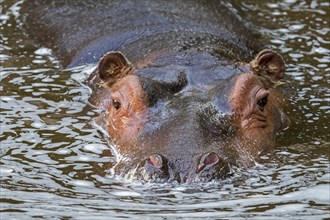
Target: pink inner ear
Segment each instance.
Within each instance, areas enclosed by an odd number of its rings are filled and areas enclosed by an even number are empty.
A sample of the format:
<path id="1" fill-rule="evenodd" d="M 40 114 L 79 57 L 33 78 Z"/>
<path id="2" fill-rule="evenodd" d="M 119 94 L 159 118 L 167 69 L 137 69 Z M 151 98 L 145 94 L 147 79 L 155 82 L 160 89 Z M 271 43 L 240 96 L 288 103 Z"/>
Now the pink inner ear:
<path id="1" fill-rule="evenodd" d="M 209 154 L 205 156 L 204 160 L 204 164 L 207 165 L 213 165 L 217 163 L 218 163 L 219 160 L 219 156 L 216 154 L 212 152 L 210 153 Z"/>

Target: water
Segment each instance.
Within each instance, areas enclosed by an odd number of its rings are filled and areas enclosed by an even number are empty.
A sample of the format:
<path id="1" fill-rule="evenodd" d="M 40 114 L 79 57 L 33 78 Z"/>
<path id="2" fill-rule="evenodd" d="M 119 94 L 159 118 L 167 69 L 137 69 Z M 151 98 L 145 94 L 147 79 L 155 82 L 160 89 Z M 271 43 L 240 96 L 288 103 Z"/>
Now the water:
<path id="1" fill-rule="evenodd" d="M 1 75 L 0 87 L 1 101 L 1 132 L 0 137 L 1 173 L 1 208 L 0 219 L 119 219 L 123 218 L 138 219 L 216 219 L 225 218 L 244 219 L 248 218 L 259 219 L 330 219 L 330 149 L 329 124 L 330 102 L 329 78 L 330 68 L 330 27 L 329 2 L 313 0 L 296 1 L 286 0 L 279 3 L 272 1 L 256 1 L 250 0 L 239 3 L 233 1 L 233 5 L 264 33 L 272 48 L 278 50 L 285 58 L 287 65 L 288 82 L 294 95 L 290 99 L 291 105 L 288 109 L 292 122 L 291 126 L 279 141 L 275 154 L 263 156 L 264 162 L 249 169 L 235 172 L 234 176 L 225 181 L 191 185 L 145 184 L 112 178 L 109 170 L 114 165 L 115 159 L 108 149 L 106 139 L 102 133 L 93 125 L 92 120 L 99 113 L 85 104 L 89 94 L 89 89 L 83 86 L 82 82 L 94 66 L 84 66 L 69 70 L 62 70 L 49 49 L 36 47 L 24 33 L 21 26 L 20 1 L 0 0 L 0 43 Z"/>

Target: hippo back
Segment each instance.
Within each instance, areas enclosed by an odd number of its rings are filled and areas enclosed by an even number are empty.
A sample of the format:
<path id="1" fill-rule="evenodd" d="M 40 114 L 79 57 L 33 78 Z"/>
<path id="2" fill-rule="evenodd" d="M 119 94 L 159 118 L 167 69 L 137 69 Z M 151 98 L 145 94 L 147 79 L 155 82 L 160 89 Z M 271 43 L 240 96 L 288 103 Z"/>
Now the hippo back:
<path id="1" fill-rule="evenodd" d="M 181 1 L 171 0 L 165 2 L 157 0 L 123 1 L 115 0 L 111 1 L 107 0 L 84 0 L 80 1 L 60 0 L 55 1 L 47 0 L 42 1 L 31 0 L 24 2 L 23 11 L 27 12 L 25 25 L 28 32 L 40 45 L 52 48 L 65 68 L 88 63 L 96 63 L 102 55 L 109 51 L 118 50 L 123 52 L 133 62 L 147 54 L 167 48 L 193 48 L 210 52 L 222 58 L 226 57 L 232 60 L 248 61 L 252 59 L 254 54 L 260 49 L 255 35 L 233 11 L 231 7 L 221 1 L 211 0 L 196 1 L 186 0 Z"/>

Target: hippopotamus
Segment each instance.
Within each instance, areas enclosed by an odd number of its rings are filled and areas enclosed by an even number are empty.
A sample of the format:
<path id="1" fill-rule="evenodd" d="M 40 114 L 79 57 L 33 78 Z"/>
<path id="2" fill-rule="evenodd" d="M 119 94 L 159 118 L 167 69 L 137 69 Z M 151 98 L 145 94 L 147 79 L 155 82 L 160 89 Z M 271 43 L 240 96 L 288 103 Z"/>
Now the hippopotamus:
<path id="1" fill-rule="evenodd" d="M 176 1 L 147 0 L 131 1 L 86 0 L 78 1 L 63 0 L 55 1 L 47 0 L 43 1 L 29 0 L 24 3 L 22 8 L 26 13 L 25 28 L 30 35 L 40 45 L 51 48 L 65 68 L 94 63 L 97 65 L 85 83 L 92 89 L 88 103 L 101 110 L 95 121 L 106 133 L 120 159 L 114 169 L 117 175 L 131 177 L 145 181 L 190 183 L 224 178 L 232 171 L 232 167 L 251 167 L 261 155 L 274 149 L 277 135 L 289 126 L 289 120 L 284 111 L 285 95 L 280 85 L 285 73 L 285 63 L 281 55 L 273 50 L 264 48 L 258 33 L 247 23 L 229 3 L 216 0 L 192 1 L 188 0 Z"/>

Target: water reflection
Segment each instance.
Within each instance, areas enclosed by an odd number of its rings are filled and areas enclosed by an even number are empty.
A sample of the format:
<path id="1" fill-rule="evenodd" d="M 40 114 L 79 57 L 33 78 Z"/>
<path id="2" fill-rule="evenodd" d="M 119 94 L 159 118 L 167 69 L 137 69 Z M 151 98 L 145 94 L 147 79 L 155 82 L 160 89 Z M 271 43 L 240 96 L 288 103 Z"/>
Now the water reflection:
<path id="1" fill-rule="evenodd" d="M 329 87 L 329 42 L 329 2 L 312 0 L 300 1 L 257 1 L 231 2 L 235 7 L 256 26 L 265 28 L 259 29 L 269 38 L 271 47 L 284 54 L 288 67 L 288 81 L 294 94 L 291 98 L 292 106 L 287 108 L 292 120 L 292 126 L 279 141 L 278 150 L 272 155 L 264 155 L 262 163 L 248 170 L 237 170 L 231 178 L 223 182 L 215 182 L 194 185 L 142 184 L 112 177 L 111 170 L 115 160 L 102 133 L 93 126 L 92 120 L 99 113 L 85 104 L 90 91 L 81 84 L 93 67 L 89 66 L 63 71 L 48 48 L 36 48 L 23 32 L 21 27 L 22 23 L 19 12 L 21 1 L 5 0 L 1 2 L 0 26 L 1 90 L 1 132 L 0 137 L 1 173 L 1 218 L 6 219 L 39 218 L 50 219 L 70 218 L 74 217 L 83 219 L 128 217 L 132 219 L 150 218 L 154 219 L 175 218 L 233 218 L 237 219 L 294 218 L 304 219 L 317 218 L 329 218 L 330 212 L 329 131 L 330 92 Z"/>

